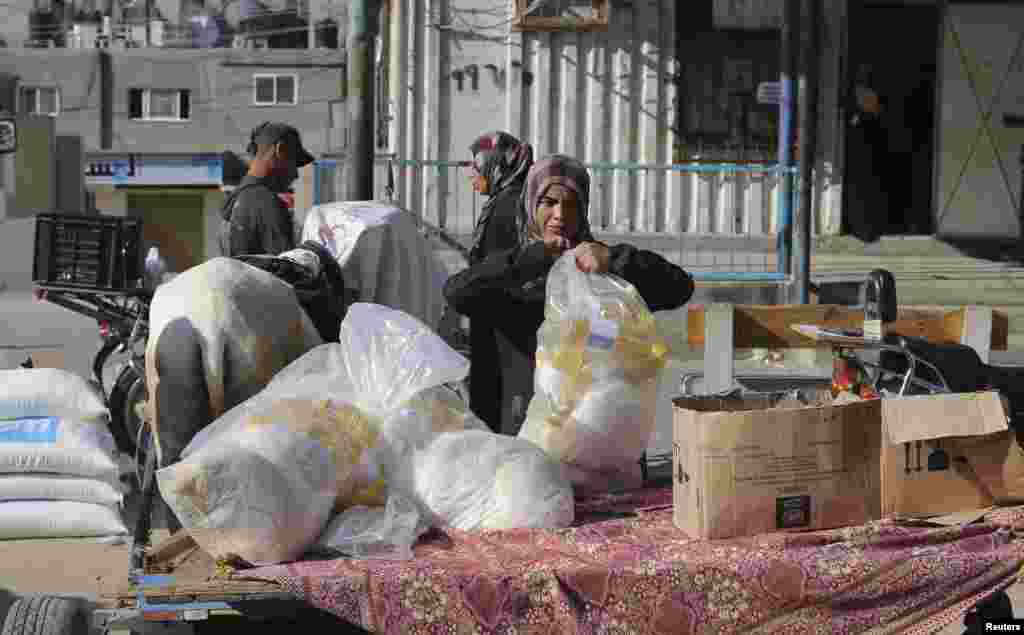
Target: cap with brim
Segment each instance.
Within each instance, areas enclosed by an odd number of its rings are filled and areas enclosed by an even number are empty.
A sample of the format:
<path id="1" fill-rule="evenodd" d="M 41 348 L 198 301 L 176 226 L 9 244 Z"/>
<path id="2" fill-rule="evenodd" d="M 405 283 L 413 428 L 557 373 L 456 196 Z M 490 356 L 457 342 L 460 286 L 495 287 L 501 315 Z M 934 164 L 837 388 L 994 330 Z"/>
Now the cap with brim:
<path id="1" fill-rule="evenodd" d="M 280 123 L 267 123 L 254 132 L 253 141 L 257 144 L 272 144 L 280 142 L 286 142 L 296 153 L 296 163 L 298 167 L 303 167 L 315 161 L 314 157 L 302 146 L 300 133 L 295 128 L 289 125 Z"/>

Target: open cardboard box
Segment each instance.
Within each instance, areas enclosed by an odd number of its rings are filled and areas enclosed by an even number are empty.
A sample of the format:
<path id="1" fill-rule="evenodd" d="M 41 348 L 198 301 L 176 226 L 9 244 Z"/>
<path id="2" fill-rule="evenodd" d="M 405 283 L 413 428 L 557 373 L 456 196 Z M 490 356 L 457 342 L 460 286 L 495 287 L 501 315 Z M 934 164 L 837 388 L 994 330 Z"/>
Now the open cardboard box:
<path id="1" fill-rule="evenodd" d="M 806 530 L 861 524 L 880 516 L 880 450 L 882 441 L 881 406 L 878 400 L 835 405 L 829 392 L 823 391 L 808 395 L 807 403 L 780 396 L 736 397 L 684 397 L 675 400 L 673 482 L 674 523 L 693 537 L 720 539 L 777 531 Z"/>
<path id="2" fill-rule="evenodd" d="M 885 516 L 937 516 L 988 507 L 1002 493 L 1001 472 L 1009 441 L 1004 405 L 997 393 L 989 392 L 884 399 L 837 404 L 826 391 L 808 395 L 805 403 L 782 397 L 696 397 L 675 399 L 673 482 L 675 525 L 697 538 L 725 538 L 777 531 L 810 530 L 860 524 Z M 927 457 L 935 449 L 947 452 L 946 470 L 929 469 Z M 921 441 L 922 467 L 917 470 L 917 441 Z M 910 472 L 906 458 L 910 442 Z M 941 463 L 933 458 L 932 468 Z"/>
<path id="3" fill-rule="evenodd" d="M 881 460 L 882 516 L 921 517 L 963 513 L 992 506 L 994 499 L 1005 495 L 1002 472 L 1010 441 L 1005 404 L 997 392 L 986 392 L 902 397 L 881 400 L 885 437 Z"/>

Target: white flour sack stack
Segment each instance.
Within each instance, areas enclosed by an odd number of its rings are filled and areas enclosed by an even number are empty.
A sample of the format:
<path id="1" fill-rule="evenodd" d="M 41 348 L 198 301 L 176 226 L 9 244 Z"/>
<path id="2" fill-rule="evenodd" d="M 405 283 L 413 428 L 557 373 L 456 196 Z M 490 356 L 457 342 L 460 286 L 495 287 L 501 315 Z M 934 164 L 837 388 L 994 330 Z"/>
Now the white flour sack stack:
<path id="1" fill-rule="evenodd" d="M 82 378 L 61 369 L 40 369 L 0 370 L 0 539 L 80 537 L 104 537 L 128 534 L 120 512 L 123 497 L 119 485 L 116 446 L 107 426 L 109 414 L 101 398 Z"/>

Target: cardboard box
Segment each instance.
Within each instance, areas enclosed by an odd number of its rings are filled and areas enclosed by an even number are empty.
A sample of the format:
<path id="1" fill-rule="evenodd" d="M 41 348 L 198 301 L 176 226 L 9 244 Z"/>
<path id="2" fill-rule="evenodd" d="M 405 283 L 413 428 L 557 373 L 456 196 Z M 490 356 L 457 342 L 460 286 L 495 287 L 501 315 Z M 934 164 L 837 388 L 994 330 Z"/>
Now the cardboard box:
<path id="1" fill-rule="evenodd" d="M 882 477 L 882 516 L 919 517 L 957 513 L 992 506 L 994 498 L 1006 495 L 1001 472 L 1009 450 L 1010 435 L 1003 401 L 996 391 L 883 399 L 881 407 L 886 440 L 881 459 Z"/>
<path id="2" fill-rule="evenodd" d="M 673 482 L 675 525 L 694 537 L 719 539 L 770 532 L 819 529 L 861 524 L 880 517 L 881 487 L 880 463 L 882 439 L 881 405 L 879 400 L 833 405 L 830 393 L 816 395 L 810 405 L 777 397 L 730 398 L 700 397 L 675 399 Z"/>
<path id="3" fill-rule="evenodd" d="M 995 498 L 1006 495 L 1001 475 L 1011 441 L 1004 403 L 996 391 L 896 398 L 835 404 L 828 394 L 818 394 L 810 405 L 771 397 L 744 398 L 683 397 L 674 401 L 674 449 L 673 472 L 675 525 L 697 538 L 725 538 L 777 531 L 810 530 L 860 524 L 886 516 L 925 517 L 964 513 L 990 506 Z"/>

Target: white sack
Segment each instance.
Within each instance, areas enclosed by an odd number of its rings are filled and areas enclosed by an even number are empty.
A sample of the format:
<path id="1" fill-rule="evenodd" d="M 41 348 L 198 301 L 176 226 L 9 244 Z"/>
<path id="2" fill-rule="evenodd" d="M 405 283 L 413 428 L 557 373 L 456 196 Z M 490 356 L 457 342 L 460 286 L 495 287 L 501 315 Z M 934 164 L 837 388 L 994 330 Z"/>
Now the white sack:
<path id="1" fill-rule="evenodd" d="M 29 500 L 61 500 L 112 506 L 120 506 L 123 502 L 123 495 L 120 489 L 106 481 L 84 478 L 51 474 L 41 475 L 25 475 L 3 474 L 0 478 L 0 501 Z"/>
<path id="2" fill-rule="evenodd" d="M 415 493 L 419 501 L 433 516 L 433 523 L 468 531 L 488 529 L 541 528 L 568 527 L 574 520 L 573 486 L 563 477 L 560 467 L 539 448 L 527 441 L 486 431 L 471 431 L 444 433 L 417 455 L 411 470 Z"/>
<path id="3" fill-rule="evenodd" d="M 29 369 L 0 370 L 0 419 L 11 419 L 54 416 L 72 419 L 102 419 L 110 416 L 101 396 L 86 380 L 72 373 L 60 369 L 39 368 Z"/>
<path id="4" fill-rule="evenodd" d="M 35 417 L 0 421 L 0 474 L 53 474 L 97 479 L 112 484 L 118 483 L 119 469 L 116 460 L 116 446 L 104 420 L 79 421 L 54 417 Z"/>
<path id="5" fill-rule="evenodd" d="M 415 218 L 410 212 L 390 203 L 375 201 L 344 201 L 315 206 L 307 213 L 301 239 L 318 242 L 332 253 L 342 268 L 346 283 L 359 291 L 361 301 L 383 305 L 400 310 L 420 320 L 433 329 L 437 329 L 444 307 L 442 289 L 446 273 L 429 240 L 422 235 Z"/>
<path id="6" fill-rule="evenodd" d="M 0 503 L 0 539 L 99 537 L 126 535 L 128 531 L 117 509 L 109 506 L 69 501 L 15 501 Z M 75 563 L 68 563 L 71 567 Z"/>
<path id="7" fill-rule="evenodd" d="M 299 303 L 291 286 L 271 273 L 230 258 L 217 257 L 191 268 L 157 288 L 150 306 L 149 325 L 150 333 L 146 349 L 146 377 L 158 460 L 163 464 L 159 411 L 166 407 L 158 403 L 159 392 L 156 388 L 160 380 L 155 361 L 156 348 L 162 332 L 175 320 L 185 320 L 198 334 L 203 354 L 203 366 L 212 416 L 218 417 L 263 389 L 275 374 L 297 358 L 322 342 L 317 330 Z"/>
<path id="8" fill-rule="evenodd" d="M 101 480 L 113 484 L 119 482 L 119 468 L 114 459 L 102 452 L 88 452 L 50 447 L 33 447 L 16 444 L 0 444 L 0 474 L 53 474 L 82 477 Z"/>
<path id="9" fill-rule="evenodd" d="M 102 453 L 112 457 L 117 455 L 116 444 L 105 420 L 78 420 L 55 417 L 32 417 L 7 420 L 0 420 L 0 446 L 47 447 L 81 451 L 85 453 Z"/>

